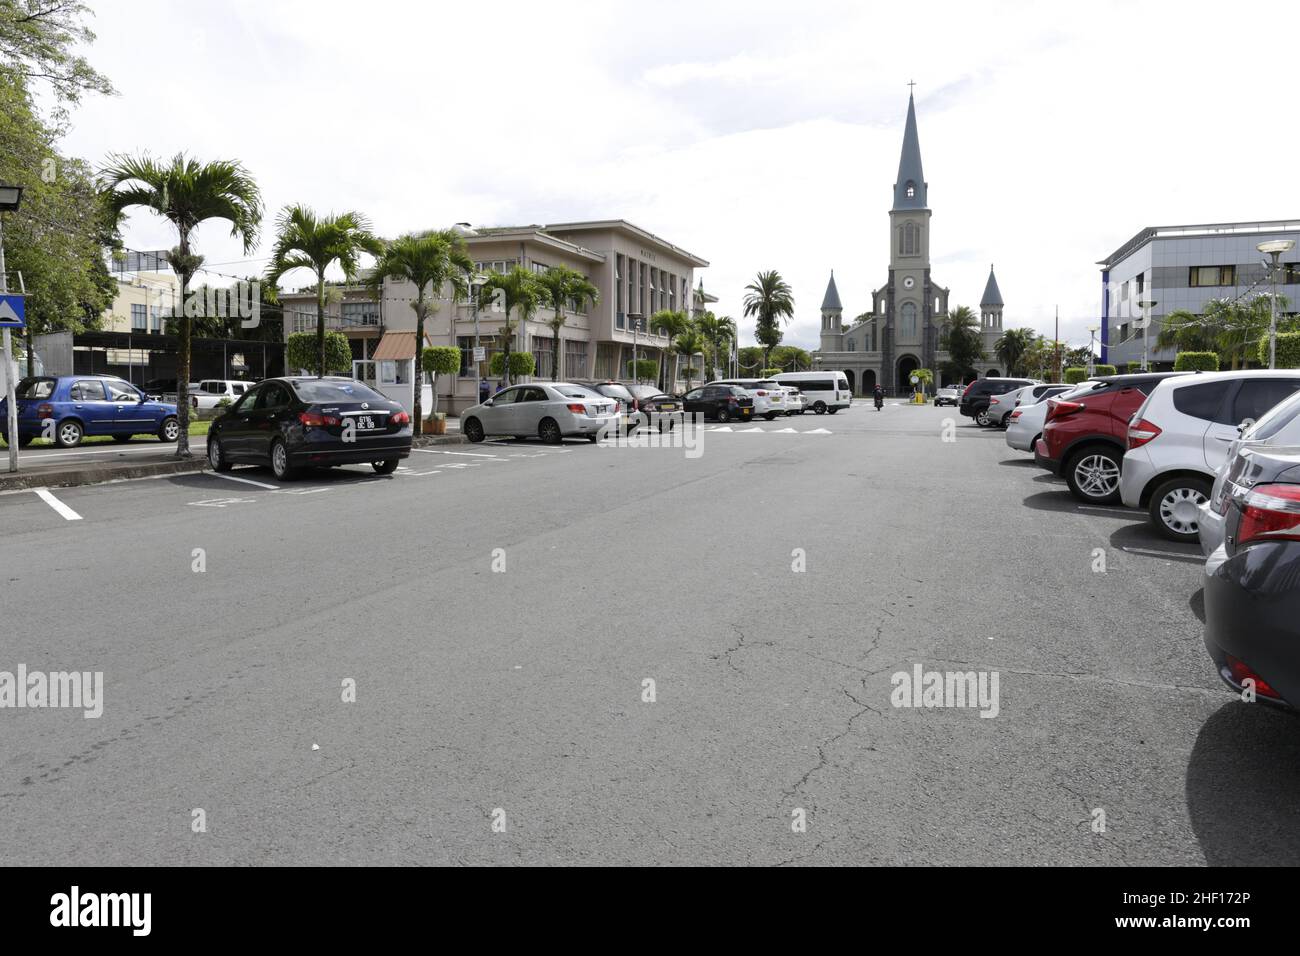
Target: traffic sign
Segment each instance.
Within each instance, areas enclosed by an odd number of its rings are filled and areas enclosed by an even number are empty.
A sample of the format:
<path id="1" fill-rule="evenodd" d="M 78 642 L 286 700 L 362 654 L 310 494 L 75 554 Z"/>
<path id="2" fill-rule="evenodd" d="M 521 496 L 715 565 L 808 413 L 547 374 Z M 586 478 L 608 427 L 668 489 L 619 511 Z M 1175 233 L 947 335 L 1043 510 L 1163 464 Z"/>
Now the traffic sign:
<path id="1" fill-rule="evenodd" d="M 20 294 L 2 294 L 0 298 L 0 327 L 9 328 L 25 328 L 25 297 Z"/>
<path id="2" fill-rule="evenodd" d="M 485 361 L 486 351 L 485 347 L 475 347 L 473 350 L 473 356 L 472 360 L 476 362 Z"/>

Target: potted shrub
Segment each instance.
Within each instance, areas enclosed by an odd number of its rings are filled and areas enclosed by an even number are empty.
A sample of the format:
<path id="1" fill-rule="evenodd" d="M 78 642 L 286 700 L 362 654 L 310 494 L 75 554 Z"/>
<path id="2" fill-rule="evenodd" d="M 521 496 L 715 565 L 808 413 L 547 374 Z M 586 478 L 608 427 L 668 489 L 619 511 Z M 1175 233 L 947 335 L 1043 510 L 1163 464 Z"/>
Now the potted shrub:
<path id="1" fill-rule="evenodd" d="M 446 417 L 445 413 L 439 412 L 434 412 L 426 421 L 426 433 L 434 435 L 444 435 L 446 432 Z"/>

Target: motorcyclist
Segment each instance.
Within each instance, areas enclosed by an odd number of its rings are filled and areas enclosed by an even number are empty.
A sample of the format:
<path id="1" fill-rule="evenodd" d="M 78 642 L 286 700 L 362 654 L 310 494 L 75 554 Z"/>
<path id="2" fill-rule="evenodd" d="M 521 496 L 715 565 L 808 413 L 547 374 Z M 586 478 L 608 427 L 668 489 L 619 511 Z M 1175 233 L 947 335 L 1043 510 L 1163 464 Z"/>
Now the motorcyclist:
<path id="1" fill-rule="evenodd" d="M 874 388 L 873 392 L 875 407 L 878 412 L 883 406 L 885 393 L 883 387 L 878 383 Z"/>

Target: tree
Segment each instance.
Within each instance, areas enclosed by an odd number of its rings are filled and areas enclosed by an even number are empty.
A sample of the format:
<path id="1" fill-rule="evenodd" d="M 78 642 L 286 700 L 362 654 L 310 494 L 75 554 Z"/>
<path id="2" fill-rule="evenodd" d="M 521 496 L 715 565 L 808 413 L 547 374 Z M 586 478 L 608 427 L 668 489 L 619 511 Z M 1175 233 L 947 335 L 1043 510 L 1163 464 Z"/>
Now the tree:
<path id="1" fill-rule="evenodd" d="M 812 369 L 812 358 L 809 352 L 799 347 L 791 345 L 778 345 L 771 350 L 770 359 L 771 365 L 781 371 L 789 372 L 808 371 Z"/>
<path id="2" fill-rule="evenodd" d="M 504 376 L 508 357 L 508 366 L 511 376 L 515 378 L 532 375 L 535 370 L 536 364 L 534 356 L 529 352 L 495 352 L 489 362 L 489 374 L 496 376 Z"/>
<path id="3" fill-rule="evenodd" d="M 1188 310 L 1180 309 L 1167 314 L 1156 337 L 1156 346 L 1161 349 L 1176 348 L 1181 351 L 1197 352 L 1212 351 L 1218 354 L 1220 329 L 1216 327 L 1214 321 L 1207 322 Z"/>
<path id="4" fill-rule="evenodd" d="M 648 327 L 650 331 L 667 337 L 670 341 L 669 349 L 674 351 L 672 340 L 692 328 L 693 324 L 685 311 L 661 310 L 652 314 Z M 658 375 L 658 387 L 665 391 L 669 391 L 670 387 L 666 380 L 667 376 L 666 363 L 661 363 Z M 676 356 L 674 353 L 674 368 L 672 376 L 674 385 L 677 377 L 676 368 Z"/>
<path id="5" fill-rule="evenodd" d="M 291 333 L 286 339 L 285 365 L 287 369 L 306 369 L 309 374 L 316 374 L 319 378 L 330 373 L 350 373 L 352 360 L 351 348 L 345 335 L 337 331 L 326 332 L 324 352 L 320 349 L 316 334 L 311 332 Z M 321 365 L 322 354 L 325 361 Z"/>
<path id="6" fill-rule="evenodd" d="M 635 361 L 628 361 L 626 365 L 628 376 L 636 382 L 649 378 L 653 378 L 656 374 L 658 367 L 658 363 L 652 359 L 638 359 Z"/>
<path id="7" fill-rule="evenodd" d="M 756 346 L 746 346 L 737 350 L 737 365 L 742 376 L 747 376 L 760 370 L 766 366 L 764 359 L 764 348 Z"/>
<path id="8" fill-rule="evenodd" d="M 1177 354 L 1174 364 L 1174 371 L 1201 371 L 1214 372 L 1219 371 L 1219 357 L 1216 351 L 1182 351 Z"/>
<path id="9" fill-rule="evenodd" d="M 116 227 L 128 208 L 142 207 L 169 220 L 178 232 L 178 245 L 168 257 L 180 280 L 180 302 L 185 303 L 190 281 L 204 260 L 192 250 L 192 234 L 199 225 L 211 219 L 223 219 L 231 223 L 231 235 L 241 238 L 245 255 L 254 251 L 263 210 L 260 192 L 253 178 L 238 161 L 221 160 L 202 164 L 180 152 L 167 162 L 157 161 L 145 154 L 139 156 L 111 155 L 99 177 L 106 205 Z M 180 345 L 177 365 L 179 434 L 177 458 L 189 458 L 188 426 L 190 409 L 188 394 L 191 352 L 191 321 L 183 315 L 180 325 Z"/>
<path id="10" fill-rule="evenodd" d="M 1026 328 L 1006 330 L 995 343 L 994 350 L 998 360 L 1006 367 L 1006 375 L 1014 376 L 1020 371 L 1023 357 L 1031 347 L 1037 336 L 1033 329 Z"/>
<path id="11" fill-rule="evenodd" d="M 416 349 L 422 357 L 425 353 L 425 325 L 431 311 L 435 311 L 444 286 L 450 285 L 452 302 L 461 301 L 470 293 L 466 276 L 474 267 L 463 237 L 451 228 L 406 234 L 382 246 L 367 283 L 378 293 L 385 279 L 412 283 L 416 288 L 416 296 L 411 306 L 416 316 Z M 414 417 L 416 432 L 422 431 L 422 388 L 417 380 L 414 398 Z M 452 349 L 456 354 L 456 372 L 459 368 L 459 350 Z M 435 379 L 433 399 L 436 410 L 437 395 Z"/>
<path id="12" fill-rule="evenodd" d="M 709 344 L 709 377 L 714 380 L 718 377 L 717 368 L 724 353 L 729 354 L 731 345 L 736 339 L 737 332 L 734 320 L 727 316 L 719 317 L 706 310 L 697 317 L 696 325 Z"/>
<path id="13" fill-rule="evenodd" d="M 779 344 L 783 336 L 780 324 L 783 320 L 788 321 L 794 314 L 794 302 L 791 288 L 776 270 L 758 273 L 754 282 L 746 286 L 746 295 L 744 301 L 744 315 L 756 317 L 756 339 L 763 348 L 763 368 L 770 365 L 769 355 L 772 348 Z"/>
<path id="14" fill-rule="evenodd" d="M 536 274 L 520 265 L 515 265 L 506 274 L 491 274 L 480 288 L 481 308 L 486 307 L 505 313 L 499 333 L 503 348 L 500 354 L 507 357 L 502 359 L 501 373 L 494 371 L 496 363 L 495 356 L 489 369 L 492 374 L 505 374 L 503 384 L 509 384 L 516 366 L 509 360 L 515 329 L 515 315 L 527 327 L 527 322 L 535 312 L 543 294 Z"/>
<path id="15" fill-rule="evenodd" d="M 918 368 L 912 373 L 917 379 L 917 387 L 923 394 L 927 389 L 933 383 L 934 377 L 932 370 L 925 368 Z"/>
<path id="16" fill-rule="evenodd" d="M 708 346 L 707 340 L 693 325 L 688 327 L 673 339 L 673 348 L 676 355 L 684 357 L 689 367 L 692 357 L 697 353 L 704 352 Z M 678 375 L 674 374 L 673 387 Z M 667 387 L 664 391 L 672 391 L 673 389 Z M 689 377 L 686 384 L 689 391 Z"/>
<path id="17" fill-rule="evenodd" d="M 421 370 L 431 375 L 433 402 L 430 418 L 436 417 L 437 411 L 438 395 L 437 388 L 437 378 L 438 374 L 453 375 L 461 368 L 461 353 L 460 348 L 449 346 L 424 347 L 421 356 Z M 420 400 L 417 394 L 415 406 L 418 414 Z"/>
<path id="18" fill-rule="evenodd" d="M 109 95 L 115 93 L 108 79 L 93 68 L 84 57 L 74 52 L 77 47 L 88 46 L 96 36 L 83 22 L 83 16 L 91 11 L 88 6 L 75 0 L 0 0 L 0 78 L 17 79 L 25 83 L 36 81 L 48 84 L 57 102 L 77 103 L 83 93 L 93 92 Z"/>
<path id="19" fill-rule="evenodd" d="M 311 208 L 298 204 L 283 207 L 276 223 L 276 241 L 266 273 L 266 280 L 276 287 L 284 274 L 297 269 L 309 269 L 316 275 L 317 307 L 317 322 L 316 335 L 322 366 L 325 358 L 325 307 L 326 293 L 325 272 L 336 263 L 341 268 L 347 282 L 353 282 L 358 272 L 360 253 L 367 252 L 377 256 L 383 251 L 383 243 L 371 233 L 369 222 L 362 214 L 352 211 L 320 217 Z"/>
<path id="20" fill-rule="evenodd" d="M 22 274 L 27 295 L 25 344 L 27 375 L 35 374 L 33 340 L 36 335 L 62 331 L 77 332 L 99 328 L 102 314 L 111 304 L 118 288 L 105 263 L 104 248 L 114 242 L 112 223 L 99 200 L 93 172 L 83 161 L 64 157 L 55 148 L 60 132 L 40 119 L 22 79 L 0 72 L 0 182 L 24 186 L 20 209 L 5 214 L 4 243 L 7 273 Z"/>
<path id="21" fill-rule="evenodd" d="M 558 381 L 560 366 L 560 335 L 565 323 L 565 310 L 571 307 L 578 311 L 587 306 L 593 306 L 599 301 L 599 291 L 584 274 L 563 265 L 559 265 L 536 277 L 542 298 L 551 305 L 553 317 L 546 321 L 553 334 L 552 363 L 552 381 Z"/>
<path id="22" fill-rule="evenodd" d="M 986 358 L 983 350 L 979 318 L 969 306 L 956 306 L 943 316 L 940 326 L 940 348 L 949 353 L 949 359 L 944 364 L 944 370 L 959 380 L 974 372 L 975 363 Z"/>

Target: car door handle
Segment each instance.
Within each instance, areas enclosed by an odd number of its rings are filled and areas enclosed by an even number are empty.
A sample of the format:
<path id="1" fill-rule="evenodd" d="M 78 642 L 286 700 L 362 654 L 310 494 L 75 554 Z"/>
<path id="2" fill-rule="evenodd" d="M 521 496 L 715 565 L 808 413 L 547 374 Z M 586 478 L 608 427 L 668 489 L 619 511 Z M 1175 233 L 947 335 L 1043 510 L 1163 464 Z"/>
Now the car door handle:
<path id="1" fill-rule="evenodd" d="M 1233 437 L 1229 437 L 1221 436 L 1215 435 L 1217 436 L 1213 436 L 1215 439 L 1224 442 L 1231 442 L 1237 439 Z"/>

